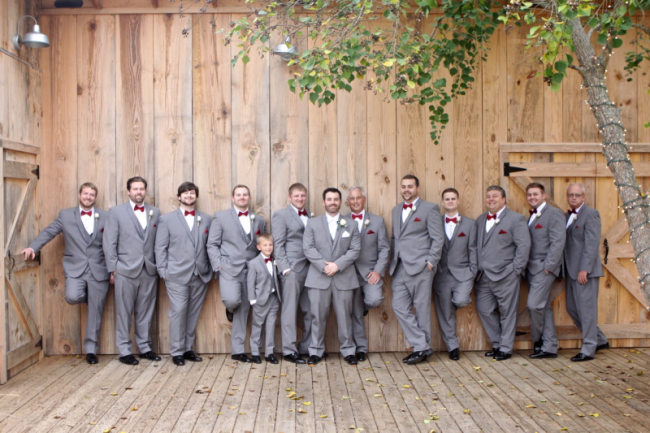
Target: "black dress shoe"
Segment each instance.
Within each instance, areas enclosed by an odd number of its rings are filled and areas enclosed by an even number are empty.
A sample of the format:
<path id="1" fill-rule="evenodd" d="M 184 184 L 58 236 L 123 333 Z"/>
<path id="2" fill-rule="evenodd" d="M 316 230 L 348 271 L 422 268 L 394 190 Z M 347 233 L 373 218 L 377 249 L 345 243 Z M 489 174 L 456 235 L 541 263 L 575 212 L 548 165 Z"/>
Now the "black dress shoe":
<path id="1" fill-rule="evenodd" d="M 202 362 L 202 358 L 197 356 L 194 352 L 190 350 L 184 353 L 183 356 L 184 359 L 187 360 L 194 362 Z"/>
<path id="2" fill-rule="evenodd" d="M 544 341 L 540 340 L 534 343 L 534 353 L 537 354 L 541 352 L 542 352 L 543 342 Z"/>
<path id="3" fill-rule="evenodd" d="M 306 358 L 309 358 L 309 353 L 301 353 L 299 356 Z M 324 353 L 321 358 L 322 359 L 328 359 L 328 354 L 326 353 Z"/>
<path id="4" fill-rule="evenodd" d="M 233 322 L 233 312 L 230 312 L 226 307 L 226 315 L 227 319 L 229 322 Z"/>
<path id="5" fill-rule="evenodd" d="M 449 356 L 450 360 L 458 361 L 460 357 L 459 349 L 457 348 L 449 352 Z"/>
<path id="6" fill-rule="evenodd" d="M 365 309 L 364 310 L 363 317 L 364 315 L 364 317 L 368 315 L 369 310 Z"/>
<path id="7" fill-rule="evenodd" d="M 147 359 L 153 361 L 160 361 L 161 359 L 161 357 L 154 352 L 153 351 L 149 351 L 147 352 L 138 356 L 142 359 Z"/>
<path id="8" fill-rule="evenodd" d="M 553 358 L 557 358 L 557 354 L 541 351 L 534 353 L 528 356 L 532 359 L 536 359 Z"/>
<path id="9" fill-rule="evenodd" d="M 180 355 L 178 356 L 173 356 L 172 359 L 173 363 L 178 366 L 182 366 L 185 365 L 184 359 L 182 355 L 181 357 Z"/>
<path id="10" fill-rule="evenodd" d="M 355 355 L 349 355 L 344 358 L 344 360 L 350 365 L 357 365 L 358 363 L 357 359 Z"/>
<path id="11" fill-rule="evenodd" d="M 257 364 L 261 364 L 261 357 L 258 355 L 253 355 L 252 358 L 251 357 L 253 363 Z"/>
<path id="12" fill-rule="evenodd" d="M 93 353 L 87 353 L 86 355 L 86 359 L 87 363 L 91 365 L 98 364 L 98 360 L 97 356 Z"/>
<path id="13" fill-rule="evenodd" d="M 235 360 L 240 362 L 249 363 L 253 362 L 252 359 L 248 357 L 245 353 L 240 353 L 242 354 L 235 354 L 231 355 L 231 359 Z"/>
<path id="14" fill-rule="evenodd" d="M 310 355 L 308 361 L 306 362 L 310 365 L 315 365 L 321 362 L 322 358 L 318 356 L 314 355 Z"/>
<path id="15" fill-rule="evenodd" d="M 403 358 L 403 362 L 406 362 L 413 357 L 416 352 L 413 352 L 411 353 L 405 357 Z"/>
<path id="16" fill-rule="evenodd" d="M 485 353 L 485 356 L 488 357 L 495 357 L 500 351 L 498 347 L 497 348 L 493 348 L 492 350 Z"/>
<path id="17" fill-rule="evenodd" d="M 119 361 L 127 365 L 138 365 L 139 363 L 139 361 L 131 354 L 123 357 L 119 357 Z"/>
<path id="18" fill-rule="evenodd" d="M 276 358 L 274 354 L 272 354 L 270 355 L 265 357 L 265 360 L 269 363 L 274 364 L 278 364 L 279 362 L 277 358 Z M 304 364 L 304 360 L 302 360 L 303 362 Z"/>
<path id="19" fill-rule="evenodd" d="M 357 352 L 355 355 L 358 361 L 361 362 L 365 362 L 367 359 L 367 353 L 363 352 Z"/>
<path id="20" fill-rule="evenodd" d="M 511 358 L 512 356 L 512 354 L 508 353 L 504 353 L 500 351 L 494 356 L 494 359 L 497 361 L 503 361 Z"/>
<path id="21" fill-rule="evenodd" d="M 594 360 L 594 357 L 591 357 L 586 355 L 582 353 L 579 353 L 579 354 L 571 358 L 571 361 L 574 362 L 578 362 L 589 361 Z"/>
<path id="22" fill-rule="evenodd" d="M 596 352 L 607 349 L 610 349 L 610 346 L 608 341 L 607 343 L 600 345 L 597 346 L 596 351 Z"/>
<path id="23" fill-rule="evenodd" d="M 413 352 L 410 357 L 407 361 L 404 362 L 409 365 L 413 365 L 417 364 L 426 360 L 428 355 L 426 351 L 419 351 L 417 352 Z"/>
<path id="24" fill-rule="evenodd" d="M 296 353 L 294 351 L 294 353 L 287 355 L 283 356 L 283 359 L 290 362 L 297 364 L 306 364 L 306 361 L 300 356 Z"/>

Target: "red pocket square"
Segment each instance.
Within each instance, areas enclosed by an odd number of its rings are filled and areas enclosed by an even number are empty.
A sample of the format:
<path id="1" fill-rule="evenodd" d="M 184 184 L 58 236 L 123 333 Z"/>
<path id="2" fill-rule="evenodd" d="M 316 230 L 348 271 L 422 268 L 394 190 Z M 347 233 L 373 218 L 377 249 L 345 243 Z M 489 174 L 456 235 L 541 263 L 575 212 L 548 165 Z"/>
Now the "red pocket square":
<path id="1" fill-rule="evenodd" d="M 577 224 L 575 227 L 576 229 L 580 227 L 578 226 Z"/>
<path id="2" fill-rule="evenodd" d="M 420 219 L 416 217 L 414 221 L 416 222 L 420 222 L 421 220 Z"/>
<path id="3" fill-rule="evenodd" d="M 153 228 L 156 228 L 158 226 L 155 224 L 154 223 Z"/>
<path id="4" fill-rule="evenodd" d="M 462 232 L 457 236 L 460 237 L 464 237 L 467 235 L 463 232 Z"/>
<path id="5" fill-rule="evenodd" d="M 367 234 L 370 235 L 370 234 L 374 234 L 375 232 L 371 230 L 368 230 Z"/>
<path id="6" fill-rule="evenodd" d="M 261 233 L 260 229 L 257 229 L 256 233 L 255 231 L 255 235 L 260 235 Z"/>
<path id="7" fill-rule="evenodd" d="M 537 224 L 534 228 L 536 229 L 540 229 L 543 228 L 541 224 Z"/>
<path id="8" fill-rule="evenodd" d="M 103 232 L 104 230 L 103 226 L 100 230 L 100 232 Z"/>
<path id="9" fill-rule="evenodd" d="M 204 232 L 204 234 L 207 234 L 208 233 L 208 229 L 206 228 Z"/>
<path id="10" fill-rule="evenodd" d="M 503 230 L 500 230 L 498 234 L 507 234 L 507 231 Z"/>

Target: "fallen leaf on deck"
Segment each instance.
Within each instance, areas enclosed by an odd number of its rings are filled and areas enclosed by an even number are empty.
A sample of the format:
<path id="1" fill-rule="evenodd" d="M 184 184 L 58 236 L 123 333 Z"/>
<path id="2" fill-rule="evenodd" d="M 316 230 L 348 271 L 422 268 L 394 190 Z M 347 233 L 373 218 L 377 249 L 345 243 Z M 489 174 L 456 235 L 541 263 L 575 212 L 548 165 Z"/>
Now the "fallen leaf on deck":
<path id="1" fill-rule="evenodd" d="M 475 366 L 473 367 L 475 371 L 480 371 L 481 369 L 481 367 L 479 366 Z"/>
<path id="2" fill-rule="evenodd" d="M 410 388 L 410 385 L 406 384 L 401 387 L 403 388 Z"/>
<path id="3" fill-rule="evenodd" d="M 96 425 L 98 423 L 94 422 L 91 422 L 88 424 L 92 425 Z"/>
<path id="4" fill-rule="evenodd" d="M 216 415 L 222 415 L 222 412 L 217 412 Z"/>
<path id="5" fill-rule="evenodd" d="M 471 410 L 469 409 L 464 409 L 463 413 L 466 414 L 470 414 L 471 412 Z"/>
<path id="6" fill-rule="evenodd" d="M 585 417 L 585 415 L 583 414 L 577 414 L 578 417 Z"/>
<path id="7" fill-rule="evenodd" d="M 244 412 L 240 412 L 239 415 L 245 415 L 245 413 Z"/>
<path id="8" fill-rule="evenodd" d="M 553 381 L 553 385 L 557 385 L 555 386 L 561 385 L 560 382 L 555 381 L 554 383 Z"/>
<path id="9" fill-rule="evenodd" d="M 114 392 L 109 395 L 113 396 L 115 396 L 119 395 L 115 392 Z"/>
<path id="10" fill-rule="evenodd" d="M 307 411 L 301 408 L 299 408 L 297 412 L 303 414 L 309 413 Z"/>
<path id="11" fill-rule="evenodd" d="M 644 372 L 643 371 L 639 371 L 635 374 L 638 376 L 643 376 Z"/>
<path id="12" fill-rule="evenodd" d="M 138 407 L 134 407 L 136 406 L 132 407 L 131 406 L 131 411 L 137 411 L 138 409 Z"/>
<path id="13" fill-rule="evenodd" d="M 599 414 L 597 413 L 590 413 L 590 416 L 595 417 L 599 417 Z"/>
<path id="14" fill-rule="evenodd" d="M 303 405 L 308 406 L 309 406 L 313 403 L 309 402 L 303 402 Z"/>
<path id="15" fill-rule="evenodd" d="M 429 424 L 431 421 L 429 419 L 425 419 L 424 422 L 425 424 Z"/>
<path id="16" fill-rule="evenodd" d="M 320 418 L 327 418 L 327 415 L 320 415 Z"/>
<path id="17" fill-rule="evenodd" d="M 230 409 L 235 409 L 238 407 L 236 406 L 230 406 Z"/>
<path id="18" fill-rule="evenodd" d="M 344 399 L 348 399 L 349 401 L 350 397 L 349 396 L 345 396 L 345 395 L 341 397 Z"/>
<path id="19" fill-rule="evenodd" d="M 534 405 L 531 404 L 529 405 L 524 406 L 527 408 L 538 408 Z"/>
<path id="20" fill-rule="evenodd" d="M 382 397 L 382 394 L 374 394 L 374 397 Z"/>
<path id="21" fill-rule="evenodd" d="M 557 412 L 556 415 L 561 416 L 562 416 L 562 413 L 561 412 Z"/>

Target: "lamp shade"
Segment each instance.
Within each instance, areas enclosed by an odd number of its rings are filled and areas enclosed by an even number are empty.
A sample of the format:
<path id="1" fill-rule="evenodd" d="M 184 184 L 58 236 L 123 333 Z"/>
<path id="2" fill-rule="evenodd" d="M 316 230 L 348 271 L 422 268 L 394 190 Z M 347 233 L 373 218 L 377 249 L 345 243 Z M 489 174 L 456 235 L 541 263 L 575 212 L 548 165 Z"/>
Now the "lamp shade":
<path id="1" fill-rule="evenodd" d="M 297 51 L 295 45 L 291 44 L 289 36 L 284 42 L 279 44 L 274 48 L 273 54 L 279 55 L 283 61 L 288 62 L 299 53 Z"/>
<path id="2" fill-rule="evenodd" d="M 35 48 L 45 48 L 51 46 L 48 37 L 44 34 L 40 32 L 40 25 L 34 24 L 33 31 L 25 34 L 22 39 L 22 44 L 28 47 Z"/>

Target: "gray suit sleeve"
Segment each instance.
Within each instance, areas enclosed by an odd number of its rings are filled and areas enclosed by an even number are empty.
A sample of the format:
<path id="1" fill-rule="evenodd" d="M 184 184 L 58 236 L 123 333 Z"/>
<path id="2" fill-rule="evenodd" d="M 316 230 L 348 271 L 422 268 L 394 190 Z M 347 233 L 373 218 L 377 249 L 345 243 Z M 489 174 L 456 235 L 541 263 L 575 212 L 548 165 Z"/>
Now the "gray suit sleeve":
<path id="1" fill-rule="evenodd" d="M 118 258 L 117 251 L 117 247 L 119 236 L 119 225 L 115 211 L 115 209 L 110 209 L 105 227 L 103 238 L 103 248 L 108 272 L 111 273 L 117 271 Z"/>
<path id="2" fill-rule="evenodd" d="M 307 258 L 313 266 L 314 266 L 322 273 L 325 266 L 324 260 L 321 254 L 317 250 L 315 246 L 315 240 L 313 226 L 312 221 L 314 221 L 310 219 L 305 230 L 303 240 L 303 247 L 304 253 Z"/>
<path id="3" fill-rule="evenodd" d="M 563 214 L 560 212 L 552 212 L 549 222 L 549 248 L 544 265 L 545 270 L 553 271 L 557 267 L 561 260 L 563 255 L 566 238 L 566 223 Z"/>
<path id="4" fill-rule="evenodd" d="M 477 243 L 477 226 L 475 222 L 471 227 L 469 233 L 468 251 L 469 259 L 469 263 L 470 271 L 474 277 L 478 274 L 478 266 Z"/>
<path id="5" fill-rule="evenodd" d="M 221 256 L 222 228 L 221 223 L 218 216 L 215 212 L 210 228 L 207 243 L 207 250 L 213 271 L 216 272 L 221 268 Z"/>
<path id="6" fill-rule="evenodd" d="M 526 219 L 521 215 L 517 213 L 517 217 L 513 224 L 513 238 L 516 248 L 513 264 L 513 269 L 516 275 L 522 275 L 526 268 L 530 252 L 531 244 L 530 235 Z"/>
<path id="7" fill-rule="evenodd" d="M 440 260 L 444 243 L 445 232 L 440 215 L 440 210 L 437 204 L 433 204 L 432 208 L 427 216 L 427 221 L 428 233 L 432 241 L 428 256 L 426 261 L 433 266 L 433 271 L 435 271 Z"/>
<path id="8" fill-rule="evenodd" d="M 353 228 L 351 229 L 352 235 L 350 246 L 344 255 L 338 258 L 335 262 L 339 268 L 339 273 L 345 269 L 354 263 L 359 256 L 361 247 L 360 235 L 355 223 L 353 224 Z"/>
<path id="9" fill-rule="evenodd" d="M 61 214 L 60 212 L 57 219 L 40 232 L 40 234 L 31 242 L 29 246 L 35 253 L 39 252 L 42 248 L 59 234 L 63 231 L 63 224 Z"/>
<path id="10" fill-rule="evenodd" d="M 582 257 L 581 257 L 578 270 L 581 271 L 591 272 L 595 264 L 595 260 L 599 259 L 599 248 L 601 233 L 601 222 L 599 212 L 593 209 L 587 216 L 587 218 L 583 224 L 584 226 L 584 245 Z"/>
<path id="11" fill-rule="evenodd" d="M 255 289 L 256 284 L 257 274 L 256 266 L 252 264 L 252 261 L 249 261 L 247 265 L 248 269 L 247 276 L 247 288 L 248 298 L 249 302 L 255 300 L 256 300 Z"/>
<path id="12" fill-rule="evenodd" d="M 285 249 L 287 234 L 287 226 L 283 217 L 276 212 L 272 218 L 271 230 L 274 241 L 274 256 L 277 262 L 280 272 L 284 272 L 292 267 L 288 259 Z"/>
<path id="13" fill-rule="evenodd" d="M 390 242 L 389 242 L 387 230 L 385 222 L 382 217 L 380 228 L 377 234 L 378 238 L 378 256 L 377 261 L 373 270 L 379 273 L 384 278 L 388 262 L 390 253 Z"/>
<path id="14" fill-rule="evenodd" d="M 168 264 L 168 250 L 170 237 L 168 225 L 165 220 L 161 220 L 159 223 L 156 236 L 154 249 L 157 269 L 161 278 L 165 278 Z"/>

